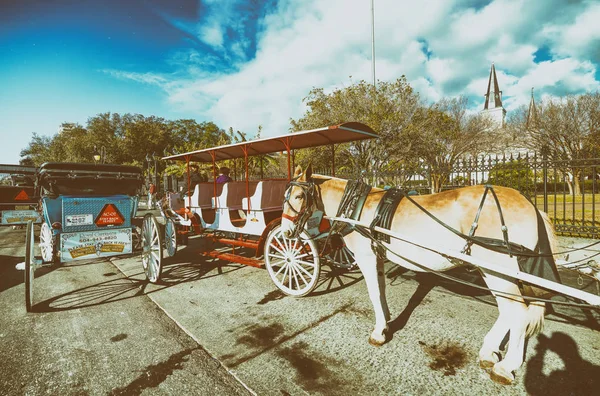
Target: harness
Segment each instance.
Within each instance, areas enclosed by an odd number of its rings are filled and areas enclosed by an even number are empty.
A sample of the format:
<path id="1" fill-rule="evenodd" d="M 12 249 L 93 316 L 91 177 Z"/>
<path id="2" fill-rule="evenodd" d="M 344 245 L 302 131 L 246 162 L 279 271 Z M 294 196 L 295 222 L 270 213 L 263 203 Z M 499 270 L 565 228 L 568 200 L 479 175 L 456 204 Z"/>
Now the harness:
<path id="1" fill-rule="evenodd" d="M 346 186 L 337 212 L 336 217 L 343 217 L 355 220 L 359 218 L 369 193 L 372 188 L 371 186 L 361 180 L 349 180 Z M 346 235 L 351 231 L 353 227 L 347 223 L 339 221 L 334 221 L 331 227 L 330 233 Z"/>
<path id="2" fill-rule="evenodd" d="M 374 231 L 376 226 L 389 230 L 396 210 L 401 200 L 405 197 L 421 211 L 443 227 L 465 240 L 466 244 L 462 252 L 469 255 L 473 244 L 498 253 L 507 254 L 511 257 L 516 256 L 520 269 L 526 272 L 555 282 L 562 283 L 555 265 L 542 217 L 536 209 L 538 224 L 538 245 L 532 250 L 522 245 L 510 241 L 501 206 L 492 185 L 486 185 L 474 220 L 467 235 L 443 222 L 417 202 L 408 194 L 404 193 L 401 189 L 394 188 L 387 190 L 379 202 L 373 219 L 368 230 L 339 221 L 334 223 L 329 231 L 331 235 L 345 235 L 354 230 L 358 231 L 362 235 L 370 239 L 373 252 L 380 258 L 384 258 L 386 248 L 382 242 L 390 243 L 390 236 Z M 371 187 L 361 181 L 348 181 L 336 217 L 344 217 L 358 220 Z M 499 215 L 503 240 L 475 235 L 481 213 L 488 193 L 492 194 Z M 296 216 L 285 216 L 296 223 L 293 237 L 297 237 L 305 225 L 310 215 L 308 208 L 312 208 L 315 203 L 316 188 L 314 182 L 300 182 L 295 180 L 290 182 L 290 186 L 298 186 L 304 191 L 306 202 L 305 208 L 297 212 L 289 203 L 289 195 L 285 196 L 285 201 Z"/>
<path id="3" fill-rule="evenodd" d="M 375 232 L 374 228 L 378 226 L 389 230 L 390 229 L 394 214 L 400 202 L 404 198 L 405 194 L 402 190 L 396 188 L 392 188 L 387 190 L 377 206 L 374 218 L 370 225 L 370 231 L 372 236 L 371 241 L 371 247 L 374 253 L 380 258 L 385 258 L 385 252 L 381 247 L 381 243 L 377 243 L 376 241 L 380 241 L 388 243 L 390 242 L 390 236 L 382 233 Z"/>

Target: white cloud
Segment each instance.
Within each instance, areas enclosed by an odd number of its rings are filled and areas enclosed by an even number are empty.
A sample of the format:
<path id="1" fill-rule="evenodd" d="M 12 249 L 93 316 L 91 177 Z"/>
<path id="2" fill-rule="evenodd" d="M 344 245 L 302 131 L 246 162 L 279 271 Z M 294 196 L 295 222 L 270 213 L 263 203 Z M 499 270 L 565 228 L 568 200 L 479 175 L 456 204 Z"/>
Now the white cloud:
<path id="1" fill-rule="evenodd" d="M 595 75 L 599 55 L 596 47 L 596 61 L 590 53 L 598 43 L 600 6 L 594 3 L 572 3 L 567 0 L 528 1 L 524 0 L 496 0 L 478 9 L 465 6 L 474 2 L 458 0 L 433 0 L 423 1 L 375 0 L 375 14 L 377 79 L 389 81 L 404 75 L 425 100 L 435 101 L 444 96 L 463 94 L 470 96 L 473 108 L 480 108 L 486 90 L 490 63 L 495 62 L 506 107 L 510 110 L 529 101 L 531 86 L 541 93 L 578 93 L 599 88 Z M 289 118 L 299 118 L 305 110 L 302 100 L 314 86 L 332 90 L 362 79 L 371 81 L 371 45 L 370 0 L 280 0 L 276 9 L 261 18 L 257 37 L 245 37 L 243 24 L 247 16 L 236 13 L 238 1 L 209 1 L 207 14 L 199 16 L 196 28 L 199 39 L 213 47 L 220 56 L 200 53 L 196 50 L 182 50 L 170 60 L 179 70 L 171 76 L 111 72 L 120 77 L 161 86 L 168 95 L 168 102 L 174 109 L 191 110 L 225 128 L 232 127 L 252 134 L 262 124 L 265 136 L 284 133 L 289 127 Z M 543 46 L 558 57 L 542 61 L 535 59 L 536 53 Z M 241 38 L 232 42 L 225 38 L 227 28 L 239 33 Z M 256 54 L 250 61 L 244 53 L 250 46 L 256 39 Z M 225 59 L 230 67 L 217 67 Z"/>

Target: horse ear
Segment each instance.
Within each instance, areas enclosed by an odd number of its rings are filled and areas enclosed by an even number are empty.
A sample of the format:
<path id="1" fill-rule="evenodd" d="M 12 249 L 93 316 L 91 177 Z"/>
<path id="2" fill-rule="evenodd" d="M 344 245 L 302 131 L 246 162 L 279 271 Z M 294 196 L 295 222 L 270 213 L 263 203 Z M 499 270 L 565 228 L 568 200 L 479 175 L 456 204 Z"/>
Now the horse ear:
<path id="1" fill-rule="evenodd" d="M 305 180 L 307 180 L 307 181 L 311 179 L 313 171 L 312 165 L 312 161 L 311 163 L 310 161 L 305 171 Z"/>
<path id="2" fill-rule="evenodd" d="M 293 178 L 295 178 L 299 177 L 302 173 L 302 168 L 299 164 L 295 169 Z"/>

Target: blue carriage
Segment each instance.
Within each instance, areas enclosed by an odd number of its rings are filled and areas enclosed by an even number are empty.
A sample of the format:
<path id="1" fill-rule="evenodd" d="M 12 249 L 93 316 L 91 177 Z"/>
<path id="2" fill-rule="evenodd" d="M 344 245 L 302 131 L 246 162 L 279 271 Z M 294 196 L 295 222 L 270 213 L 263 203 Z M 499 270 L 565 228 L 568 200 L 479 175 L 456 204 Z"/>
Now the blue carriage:
<path id="1" fill-rule="evenodd" d="M 56 163 L 44 163 L 37 171 L 35 177 L 35 190 L 40 199 L 41 204 L 39 209 L 42 218 L 39 237 L 39 246 L 41 253 L 41 260 L 34 258 L 34 232 L 33 221 L 27 222 L 25 264 L 26 307 L 29 312 L 33 304 L 33 280 L 36 267 L 68 262 L 76 260 L 107 257 L 132 253 L 138 236 L 138 227 L 134 224 L 139 198 L 139 192 L 144 180 L 141 170 L 137 167 L 107 164 Z M 154 255 L 158 260 L 162 260 L 161 238 L 158 231 L 158 223 L 150 213 L 143 221 L 141 227 L 141 243 L 144 250 L 142 262 L 148 262 L 148 257 Z"/>

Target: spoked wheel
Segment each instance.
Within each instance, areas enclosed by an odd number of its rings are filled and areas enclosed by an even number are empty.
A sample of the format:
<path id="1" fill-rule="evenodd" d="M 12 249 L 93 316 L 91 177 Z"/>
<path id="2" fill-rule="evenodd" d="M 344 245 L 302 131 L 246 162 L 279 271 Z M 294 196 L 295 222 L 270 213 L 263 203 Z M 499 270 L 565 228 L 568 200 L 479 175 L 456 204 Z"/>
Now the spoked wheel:
<path id="1" fill-rule="evenodd" d="M 34 274 L 36 263 L 34 255 L 34 229 L 32 221 L 28 221 L 27 225 L 26 234 L 25 259 L 25 295 L 26 311 L 31 312 L 33 304 L 33 286 Z"/>
<path id="2" fill-rule="evenodd" d="M 40 247 L 42 258 L 43 263 L 54 263 L 56 259 L 56 248 L 54 242 L 53 234 L 51 229 L 49 225 L 44 221 L 41 226 L 39 247 Z"/>
<path id="3" fill-rule="evenodd" d="M 175 223 L 172 219 L 168 218 L 167 217 L 165 227 L 165 240 L 167 255 L 172 258 L 177 252 L 177 231 Z"/>
<path id="4" fill-rule="evenodd" d="M 304 232 L 296 239 L 287 238 L 282 234 L 281 226 L 276 226 L 269 234 L 265 243 L 265 247 L 264 260 L 270 276 L 277 287 L 283 292 L 288 295 L 299 297 L 307 295 L 316 287 L 320 272 L 320 261 L 316 244 L 313 240 L 308 239 L 308 235 Z"/>
<path id="5" fill-rule="evenodd" d="M 142 263 L 147 278 L 150 282 L 155 283 L 160 279 L 162 268 L 162 261 L 163 257 L 162 250 L 162 239 L 157 220 L 153 214 L 146 214 L 143 220 L 141 236 L 142 236 Z"/>
<path id="6" fill-rule="evenodd" d="M 338 234 L 330 235 L 330 244 L 327 255 L 325 257 L 331 265 L 339 268 L 348 269 L 348 270 L 353 269 L 357 264 L 353 252 L 348 249 L 344 241 L 342 236 Z"/>

